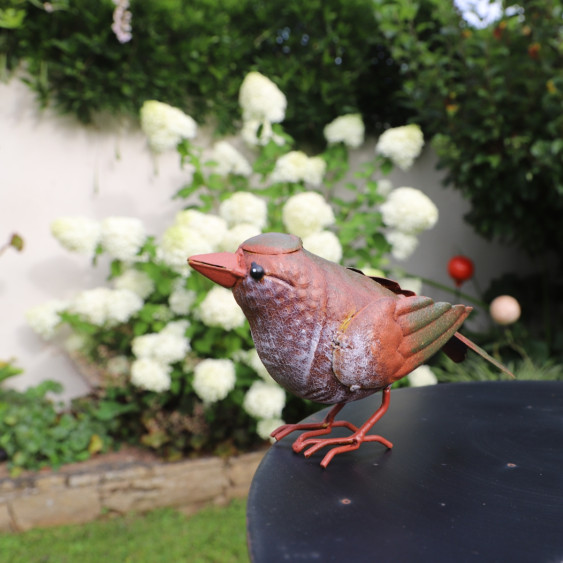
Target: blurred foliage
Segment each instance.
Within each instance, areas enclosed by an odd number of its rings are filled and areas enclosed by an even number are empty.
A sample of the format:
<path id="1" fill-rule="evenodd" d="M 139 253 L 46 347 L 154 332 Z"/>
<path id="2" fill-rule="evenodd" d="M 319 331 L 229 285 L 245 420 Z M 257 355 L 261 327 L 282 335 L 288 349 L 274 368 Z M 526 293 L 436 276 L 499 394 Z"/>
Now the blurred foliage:
<path id="1" fill-rule="evenodd" d="M 563 278 L 558 275 L 531 274 L 524 276 L 513 273 L 508 273 L 494 280 L 484 295 L 484 299 L 489 302 L 499 295 L 510 295 L 517 299 L 521 307 L 522 315 L 518 322 L 512 326 L 509 332 L 503 331 L 491 334 L 487 337 L 490 342 L 496 341 L 499 347 L 503 346 L 506 341 L 506 336 L 510 336 L 513 342 L 517 342 L 536 363 L 540 364 L 549 360 L 553 359 L 563 364 L 563 332 L 560 321 L 563 314 Z"/>
<path id="2" fill-rule="evenodd" d="M 50 103 L 88 123 L 100 112 L 136 115 L 144 100 L 156 99 L 181 108 L 201 120 L 207 115 L 217 119 L 219 133 L 231 129 L 238 116 L 237 95 L 243 75 L 254 69 L 271 78 L 292 101 L 285 120 L 286 130 L 297 139 L 322 144 L 322 127 L 340 114 L 360 111 L 370 134 L 415 119 L 432 140 L 448 183 L 461 190 L 472 206 L 466 218 L 481 235 L 516 244 L 532 256 L 552 251 L 557 261 L 563 254 L 563 239 L 558 232 L 563 209 L 563 33 L 561 0 L 529 0 L 524 8 L 512 7 L 496 24 L 478 30 L 465 23 L 451 3 L 438 0 L 335 0 L 289 1 L 225 0 L 218 11 L 214 0 L 156 0 L 132 1 L 133 39 L 121 45 L 111 30 L 113 3 L 109 0 L 41 3 L 37 0 L 10 0 L 0 13 L 0 54 L 6 71 L 25 68 L 25 78 L 44 106 Z"/>
<path id="3" fill-rule="evenodd" d="M 462 363 L 457 364 L 442 354 L 432 368 L 440 383 L 453 382 L 490 381 L 505 379 L 498 370 L 480 356 L 470 353 L 467 359 Z M 508 362 L 507 367 L 514 373 L 516 380 L 563 381 L 563 365 L 552 361 L 540 364 L 536 363 L 529 357 L 518 361 Z"/>
<path id="4" fill-rule="evenodd" d="M 563 313 L 562 286 L 563 280 L 547 278 L 539 274 L 534 274 L 524 277 L 511 273 L 494 280 L 483 296 L 484 301 L 489 302 L 499 295 L 510 295 L 517 299 L 521 307 L 521 316 L 517 322 L 507 326 L 503 326 L 492 323 L 489 329 L 478 333 L 463 332 L 511 370 L 518 380 L 563 380 L 563 332 L 560 328 L 559 320 Z M 470 351 L 464 362 L 456 364 L 443 354 L 439 354 L 432 359 L 432 367 L 440 382 L 499 380 L 503 375 L 490 364 Z M 542 296 L 547 297 L 542 304 Z"/>
<path id="5" fill-rule="evenodd" d="M 89 416 L 86 412 L 62 411 L 62 405 L 55 403 L 47 397 L 47 393 L 59 393 L 63 389 L 59 383 L 47 380 L 22 392 L 11 389 L 0 388 L 0 460 L 8 460 L 12 476 L 16 476 L 24 469 L 37 469 L 47 466 L 56 468 L 64 464 L 88 459 L 92 454 L 107 450 L 114 442 L 108 435 L 108 425 L 95 416 Z M 2 379 L 16 375 L 22 371 L 4 364 L 0 369 Z"/>
<path id="6" fill-rule="evenodd" d="M 403 101 L 411 108 L 426 134 L 431 137 L 438 156 L 438 167 L 445 170 L 445 183 L 460 190 L 472 206 L 465 218 L 481 236 L 515 245 L 534 259 L 540 275 L 522 278 L 516 273 L 493 282 L 485 297 L 486 302 L 501 294 L 510 294 L 519 300 L 524 314 L 518 326 L 526 326 L 526 334 L 519 337 L 539 365 L 550 357 L 563 362 L 563 332 L 558 321 L 563 310 L 561 281 L 563 277 L 563 238 L 559 232 L 563 212 L 563 33 L 563 3 L 559 0 L 532 0 L 520 5 L 505 3 L 502 19 L 478 30 L 462 22 L 439 0 L 422 0 L 407 3 L 400 0 L 376 0 L 378 24 L 386 36 L 394 59 L 400 66 L 404 80 Z"/>
<path id="7" fill-rule="evenodd" d="M 488 27 L 477 29 L 461 24 L 439 0 L 422 0 L 408 4 L 400 0 L 376 0 L 379 25 L 385 33 L 394 59 L 400 64 L 404 78 L 404 95 L 425 132 L 432 136 L 439 159 L 439 166 L 446 170 L 446 182 L 460 190 L 472 204 L 466 219 L 481 235 L 515 244 L 534 257 L 552 252 L 560 268 L 563 248 L 560 226 L 563 208 L 563 29 L 561 22 L 563 7 L 560 0 L 529 0 L 525 5 L 507 10 L 501 20 Z M 427 19 L 429 10 L 433 15 L 435 24 Z"/>
<path id="8" fill-rule="evenodd" d="M 6 243 L 0 246 L 0 257 L 7 249 L 12 248 L 19 252 L 23 252 L 25 245 L 24 239 L 17 233 L 13 233 L 10 237 Z"/>
<path id="9" fill-rule="evenodd" d="M 9 378 L 22 373 L 23 371 L 22 369 L 15 366 L 13 361 L 11 360 L 8 361 L 0 360 L 0 383 Z"/>
<path id="10" fill-rule="evenodd" d="M 136 115 L 144 100 L 155 99 L 178 107 L 199 118 L 211 114 L 219 121 L 219 131 L 228 129 L 238 115 L 237 94 L 243 76 L 250 70 L 257 70 L 271 78 L 293 103 L 286 117 L 286 128 L 295 138 L 322 142 L 322 127 L 340 114 L 361 111 L 369 131 L 376 132 L 390 125 L 403 125 L 409 113 L 394 97 L 401 86 L 398 67 L 393 61 L 375 22 L 371 0 L 288 1 L 226 0 L 218 10 L 215 0 L 147 0 L 131 2 L 133 39 L 121 45 L 111 30 L 113 3 L 109 0 L 94 2 L 77 0 L 69 4 L 55 3 L 57 10 L 45 11 L 43 3 L 12 0 L 25 15 L 20 24 L 0 29 L 0 53 L 4 54 L 6 69 L 13 70 L 25 60 L 26 80 L 36 93 L 43 107 L 52 101 L 61 112 L 75 114 L 82 122 L 88 122 L 99 112 Z"/>

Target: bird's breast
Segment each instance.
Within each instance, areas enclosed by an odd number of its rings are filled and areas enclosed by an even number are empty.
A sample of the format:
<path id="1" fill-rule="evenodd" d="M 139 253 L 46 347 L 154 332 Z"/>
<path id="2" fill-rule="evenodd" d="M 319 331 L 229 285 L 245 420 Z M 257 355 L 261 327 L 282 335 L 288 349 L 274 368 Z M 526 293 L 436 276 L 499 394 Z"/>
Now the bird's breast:
<path id="1" fill-rule="evenodd" d="M 359 398 L 364 395 L 360 392 L 353 393 L 334 376 L 333 367 L 334 344 L 341 320 L 330 311 L 329 295 L 324 278 L 316 277 L 316 284 L 306 280 L 292 285 L 273 279 L 265 279 L 259 283 L 248 280 L 232 291 L 249 321 L 253 339 L 260 357 L 271 376 L 281 385 L 297 396 L 318 402 L 329 404 Z"/>
<path id="2" fill-rule="evenodd" d="M 326 395 L 327 381 L 332 378 L 331 359 L 331 347 L 327 346 L 326 329 L 326 292 L 323 285 L 296 281 L 291 287 L 285 282 L 274 279 L 266 279 L 259 283 L 246 282 L 246 286 L 234 290 L 234 295 L 249 321 L 253 338 L 260 357 L 271 376 L 280 384 L 296 395 L 320 402 L 331 402 Z"/>

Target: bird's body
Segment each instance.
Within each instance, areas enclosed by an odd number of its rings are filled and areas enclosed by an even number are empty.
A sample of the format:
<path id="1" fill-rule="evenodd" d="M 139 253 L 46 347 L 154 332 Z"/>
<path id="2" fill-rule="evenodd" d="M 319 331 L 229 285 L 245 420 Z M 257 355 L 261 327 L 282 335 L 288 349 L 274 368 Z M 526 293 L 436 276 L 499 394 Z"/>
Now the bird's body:
<path id="1" fill-rule="evenodd" d="M 424 360 L 413 352 L 419 346 L 408 343 L 408 314 L 412 303 L 421 299 L 395 293 L 368 277 L 323 259 L 304 250 L 283 256 L 282 260 L 277 256 L 262 256 L 259 263 L 268 272 L 276 271 L 276 275 L 266 275 L 259 284 L 250 277 L 233 286 L 233 294 L 249 320 L 254 341 L 261 359 L 271 375 L 279 384 L 298 396 L 321 403 L 332 404 L 360 399 L 382 389 L 410 372 Z M 460 306 L 456 309 L 449 306 L 451 311 L 445 332 L 444 344 L 470 312 L 466 307 Z M 410 338 L 418 342 L 424 335 L 424 331 Z M 425 331 L 432 331 L 432 325 L 428 324 Z M 429 307 L 436 306 L 426 298 Z"/>
<path id="2" fill-rule="evenodd" d="M 334 423 L 334 415 L 345 403 L 363 398 L 383 389 L 388 391 L 390 385 L 423 363 L 449 342 L 451 347 L 457 341 L 462 348 L 475 346 L 456 332 L 470 312 L 470 307 L 433 302 L 430 298 L 417 296 L 400 288 L 395 282 L 380 278 L 372 278 L 319 257 L 303 249 L 300 239 L 291 235 L 267 233 L 248 240 L 241 245 L 235 254 L 221 253 L 190 257 L 190 265 L 217 283 L 232 288 L 233 294 L 249 321 L 253 338 L 259 355 L 271 376 L 281 385 L 297 396 L 326 404 L 338 404 L 334 414 L 320 425 L 317 432 L 309 432 L 301 436 L 293 447 L 298 451 L 311 444 L 310 453 L 329 443 L 341 444 L 343 440 L 313 438 L 335 425 L 357 430 L 351 423 Z M 322 464 L 326 466 L 335 453 L 357 448 L 362 441 L 367 441 L 365 434 L 373 422 L 353 447 L 342 446 L 329 452 Z M 275 434 L 278 439 L 303 425 L 287 425 Z"/>

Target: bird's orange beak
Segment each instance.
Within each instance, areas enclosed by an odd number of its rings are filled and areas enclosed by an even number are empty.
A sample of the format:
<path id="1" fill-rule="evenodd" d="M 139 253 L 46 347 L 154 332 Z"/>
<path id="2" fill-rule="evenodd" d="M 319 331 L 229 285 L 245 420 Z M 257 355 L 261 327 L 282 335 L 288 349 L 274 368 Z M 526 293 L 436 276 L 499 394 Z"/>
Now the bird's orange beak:
<path id="1" fill-rule="evenodd" d="M 188 264 L 197 271 L 214 282 L 224 287 L 229 288 L 233 287 L 237 281 L 245 276 L 246 272 L 242 262 L 242 256 L 238 253 L 221 252 L 217 253 L 205 254 L 192 256 L 188 258 Z"/>

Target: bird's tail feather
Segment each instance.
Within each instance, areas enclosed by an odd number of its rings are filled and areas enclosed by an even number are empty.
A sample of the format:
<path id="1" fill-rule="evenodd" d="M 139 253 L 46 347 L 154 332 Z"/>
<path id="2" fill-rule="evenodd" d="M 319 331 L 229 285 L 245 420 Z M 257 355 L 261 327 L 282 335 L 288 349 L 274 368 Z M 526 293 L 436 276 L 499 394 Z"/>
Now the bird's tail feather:
<path id="1" fill-rule="evenodd" d="M 461 343 L 472 350 L 479 355 L 492 364 L 498 369 L 512 378 L 515 378 L 514 374 L 503 365 L 494 358 L 483 349 L 479 346 L 458 332 L 456 332 L 453 337 L 448 344 L 451 343 Z"/>

